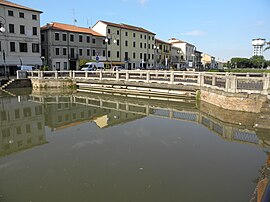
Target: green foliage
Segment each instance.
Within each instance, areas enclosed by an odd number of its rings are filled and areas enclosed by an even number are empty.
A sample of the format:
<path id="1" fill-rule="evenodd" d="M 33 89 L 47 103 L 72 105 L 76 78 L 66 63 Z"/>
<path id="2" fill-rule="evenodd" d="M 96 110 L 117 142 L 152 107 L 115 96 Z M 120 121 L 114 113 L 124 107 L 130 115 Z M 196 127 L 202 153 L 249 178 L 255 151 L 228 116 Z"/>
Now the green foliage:
<path id="1" fill-rule="evenodd" d="M 79 61 L 79 65 L 80 67 L 84 66 L 87 62 L 95 62 L 95 60 L 84 60 L 80 59 Z"/>
<path id="2" fill-rule="evenodd" d="M 50 70 L 49 66 L 44 66 L 39 70 L 44 71 L 46 71 Z"/>
<path id="3" fill-rule="evenodd" d="M 252 68 L 258 69 L 265 68 L 269 65 L 269 61 L 266 61 L 263 56 L 254 56 L 249 59 L 247 58 L 231 58 L 227 65 L 228 68 L 238 68 L 243 69 L 247 68 L 254 69 Z"/>

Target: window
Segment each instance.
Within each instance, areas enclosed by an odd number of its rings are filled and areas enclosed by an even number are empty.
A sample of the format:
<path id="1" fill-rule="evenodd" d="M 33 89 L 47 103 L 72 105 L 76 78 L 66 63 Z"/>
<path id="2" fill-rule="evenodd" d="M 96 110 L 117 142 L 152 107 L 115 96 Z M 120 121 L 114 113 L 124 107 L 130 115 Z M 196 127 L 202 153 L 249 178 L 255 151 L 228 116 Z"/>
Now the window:
<path id="1" fill-rule="evenodd" d="M 0 52 L 2 50 L 1 47 L 1 40 L 0 43 Z"/>
<path id="2" fill-rule="evenodd" d="M 140 59 L 142 59 L 142 53 L 140 53 Z"/>
<path id="3" fill-rule="evenodd" d="M 10 52 L 15 52 L 15 42 L 10 42 Z"/>
<path id="4" fill-rule="evenodd" d="M 96 54 L 96 50 L 94 48 L 92 51 L 92 56 L 95 56 Z"/>
<path id="5" fill-rule="evenodd" d="M 148 44 L 148 49 L 152 48 L 151 47 L 151 44 Z"/>
<path id="6" fill-rule="evenodd" d="M 72 33 L 70 36 L 70 41 L 73 42 L 74 42 L 74 35 Z"/>
<path id="7" fill-rule="evenodd" d="M 120 35 L 120 31 L 118 29 L 117 31 L 117 35 Z"/>
<path id="8" fill-rule="evenodd" d="M 56 70 L 60 70 L 60 62 L 56 62 Z"/>
<path id="9" fill-rule="evenodd" d="M 94 37 L 92 40 L 93 45 L 94 44 L 96 43 L 96 39 Z"/>
<path id="10" fill-rule="evenodd" d="M 59 48 L 55 48 L 55 53 L 56 55 L 60 55 L 60 53 Z"/>
<path id="11" fill-rule="evenodd" d="M 145 42 L 144 44 L 144 48 L 146 49 L 147 48 L 147 44 Z"/>
<path id="12" fill-rule="evenodd" d="M 136 47 L 136 42 L 133 42 L 133 47 Z"/>
<path id="13" fill-rule="evenodd" d="M 40 44 L 34 43 L 32 45 L 32 52 L 35 53 L 39 53 L 39 45 Z"/>
<path id="14" fill-rule="evenodd" d="M 136 53 L 134 51 L 133 53 L 133 59 L 137 58 L 136 57 Z"/>
<path id="15" fill-rule="evenodd" d="M 20 52 L 27 52 L 28 51 L 27 48 L 27 43 L 19 43 L 19 46 Z"/>
<path id="16" fill-rule="evenodd" d="M 83 42 L 83 36 L 81 35 L 79 35 L 79 42 Z"/>
<path id="17" fill-rule="evenodd" d="M 87 49 L 87 56 L 90 56 L 90 49 Z"/>
<path id="18" fill-rule="evenodd" d="M 126 39 L 125 44 L 126 48 L 128 45 L 128 41 Z"/>
<path id="19" fill-rule="evenodd" d="M 19 16 L 20 18 L 24 18 L 24 13 L 20 12 L 19 11 Z"/>
<path id="20" fill-rule="evenodd" d="M 14 24 L 9 24 L 9 33 L 15 33 Z"/>
<path id="21" fill-rule="evenodd" d="M 148 39 L 151 40 L 151 37 L 149 35 Z"/>
<path id="22" fill-rule="evenodd" d="M 143 46 L 141 41 L 140 44 L 140 48 L 144 47 Z"/>
<path id="23" fill-rule="evenodd" d="M 10 10 L 8 10 L 8 16 L 14 16 L 14 12 Z"/>
<path id="24" fill-rule="evenodd" d="M 86 37 L 87 43 L 90 43 L 90 36 L 88 36 Z"/>
<path id="25" fill-rule="evenodd" d="M 21 127 L 16 127 L 16 134 L 18 134 L 18 135 L 22 134 L 21 129 Z"/>
<path id="26" fill-rule="evenodd" d="M 154 36 L 152 36 L 152 40 L 154 40 Z"/>
<path id="27" fill-rule="evenodd" d="M 63 48 L 63 55 L 67 55 L 67 48 Z"/>
<path id="28" fill-rule="evenodd" d="M 140 34 L 140 38 L 142 39 L 142 34 Z"/>
<path id="29" fill-rule="evenodd" d="M 55 33 L 55 40 L 58 41 L 59 41 L 59 33 Z"/>
<path id="30" fill-rule="evenodd" d="M 108 31 L 109 35 L 111 32 L 111 30 L 109 28 Z"/>
<path id="31" fill-rule="evenodd" d="M 104 49 L 103 51 L 103 57 L 107 56 L 106 55 L 106 51 Z"/>
<path id="32" fill-rule="evenodd" d="M 32 29 L 33 35 L 37 35 L 37 27 L 33 27 Z"/>
<path id="33" fill-rule="evenodd" d="M 117 52 L 117 58 L 121 57 L 120 56 L 120 52 L 118 50 Z"/>
<path id="34" fill-rule="evenodd" d="M 79 55 L 82 56 L 83 54 L 83 49 L 79 49 Z"/>
<path id="35" fill-rule="evenodd" d="M 147 36 L 145 34 L 144 38 L 146 39 Z"/>
<path id="36" fill-rule="evenodd" d="M 24 25 L 20 25 L 20 34 L 25 34 L 25 26 Z"/>
<path id="37" fill-rule="evenodd" d="M 66 62 L 64 62 L 64 70 L 67 70 L 68 63 Z"/>
<path id="38" fill-rule="evenodd" d="M 32 15 L 32 20 L 37 20 L 37 15 L 33 14 Z"/>
<path id="39" fill-rule="evenodd" d="M 45 35 L 43 34 L 41 34 L 41 41 L 44 42 L 45 40 Z"/>
<path id="40" fill-rule="evenodd" d="M 112 52 L 108 51 L 108 57 L 111 57 L 111 53 Z"/>
<path id="41" fill-rule="evenodd" d="M 136 34 L 134 32 L 133 35 L 134 39 L 136 36 Z"/>
<path id="42" fill-rule="evenodd" d="M 128 52 L 125 52 L 125 61 L 128 61 L 129 60 L 128 56 Z"/>
<path id="43" fill-rule="evenodd" d="M 62 34 L 62 40 L 65 41 L 67 40 L 67 34 Z"/>
<path id="44" fill-rule="evenodd" d="M 119 46 L 120 42 L 119 38 L 118 40 L 117 38 L 117 46 Z"/>
<path id="45" fill-rule="evenodd" d="M 29 107 L 25 108 L 23 110 L 23 117 L 31 117 L 31 108 Z"/>

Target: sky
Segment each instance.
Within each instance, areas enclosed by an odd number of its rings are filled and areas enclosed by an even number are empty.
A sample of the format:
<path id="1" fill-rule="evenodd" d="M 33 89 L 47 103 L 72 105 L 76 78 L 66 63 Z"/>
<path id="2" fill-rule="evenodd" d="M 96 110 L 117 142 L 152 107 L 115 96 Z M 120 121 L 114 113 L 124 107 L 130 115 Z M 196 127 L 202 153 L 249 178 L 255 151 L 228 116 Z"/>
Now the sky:
<path id="1" fill-rule="evenodd" d="M 43 11 L 41 18 L 41 25 L 51 22 L 57 22 L 70 24 L 74 24 L 74 19 L 77 20 L 76 26 L 89 27 L 94 24 L 99 20 L 103 20 L 118 23 L 124 23 L 144 28 L 152 32 L 156 33 L 156 38 L 166 41 L 173 37 L 190 43 L 196 46 L 199 51 L 215 56 L 217 60 L 224 61 L 229 60 L 233 57 L 243 57 L 250 58 L 252 55 L 252 48 L 251 41 L 255 38 L 264 38 L 270 42 L 270 0 L 172 0 L 94 0 L 19 0 L 9 0 L 16 3 Z M 270 61 L 270 49 L 264 52 L 264 57 Z"/>

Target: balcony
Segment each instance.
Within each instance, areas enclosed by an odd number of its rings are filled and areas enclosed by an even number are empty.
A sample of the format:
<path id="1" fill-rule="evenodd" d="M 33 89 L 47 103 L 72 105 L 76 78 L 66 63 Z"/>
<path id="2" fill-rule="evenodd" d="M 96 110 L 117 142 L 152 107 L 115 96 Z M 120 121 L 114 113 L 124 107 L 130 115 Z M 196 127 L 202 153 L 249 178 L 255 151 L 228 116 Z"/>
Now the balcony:
<path id="1" fill-rule="evenodd" d="M 78 54 L 69 54 L 69 60 L 78 60 Z"/>

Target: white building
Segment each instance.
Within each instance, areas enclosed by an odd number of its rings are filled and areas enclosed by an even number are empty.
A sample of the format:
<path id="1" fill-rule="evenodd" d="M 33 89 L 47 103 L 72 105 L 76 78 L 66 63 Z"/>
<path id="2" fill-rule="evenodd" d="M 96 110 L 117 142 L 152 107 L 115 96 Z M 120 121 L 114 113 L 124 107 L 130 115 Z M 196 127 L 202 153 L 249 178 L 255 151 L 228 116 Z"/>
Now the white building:
<path id="1" fill-rule="evenodd" d="M 0 49 L 1 53 L 0 68 L 0 74 L 5 74 L 5 64 L 11 75 L 17 70 L 17 65 L 27 65 L 36 66 L 42 64 L 40 51 L 40 17 L 41 11 L 30 8 L 7 1 L 3 0 L 0 0 L 0 23 L 2 28 L 0 35 Z"/>
<path id="2" fill-rule="evenodd" d="M 187 42 L 183 41 L 180 40 L 175 38 L 171 38 L 170 40 L 169 38 L 169 43 L 176 47 L 181 48 L 185 61 L 185 67 L 195 68 L 195 46 Z"/>

